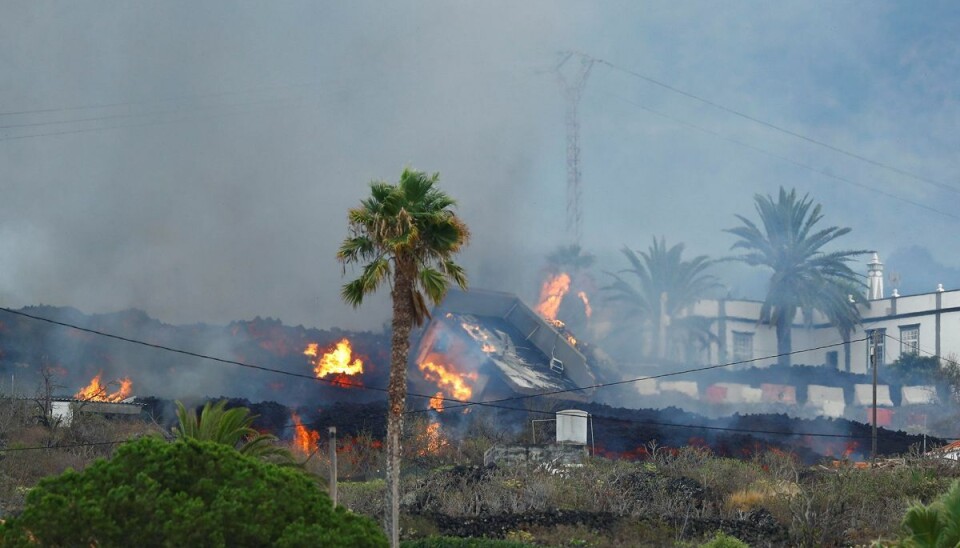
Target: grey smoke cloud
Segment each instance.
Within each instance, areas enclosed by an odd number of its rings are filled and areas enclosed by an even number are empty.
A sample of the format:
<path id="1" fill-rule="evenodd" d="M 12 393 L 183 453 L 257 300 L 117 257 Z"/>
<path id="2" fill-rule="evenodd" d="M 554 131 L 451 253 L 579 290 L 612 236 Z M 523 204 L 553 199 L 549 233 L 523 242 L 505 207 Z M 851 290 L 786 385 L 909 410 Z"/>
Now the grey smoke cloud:
<path id="1" fill-rule="evenodd" d="M 718 12 L 708 4 L 593 4 L 542 2 L 452 4 L 439 2 L 230 4 L 219 2 L 114 3 L 79 6 L 37 2 L 6 5 L 0 27 L 0 112 L 121 103 L 119 107 L 0 116 L 0 125 L 48 124 L 0 130 L 0 302 L 9 307 L 40 303 L 71 305 L 93 313 L 137 306 L 168 322 L 221 322 L 260 315 L 313 326 L 378 329 L 388 316 L 385 294 L 358 312 L 339 303 L 341 272 L 333 254 L 346 229 L 345 210 L 358 203 L 371 179 L 394 179 L 405 165 L 441 173 L 442 186 L 457 199 L 475 238 L 463 257 L 475 284 L 532 296 L 544 254 L 566 240 L 563 105 L 550 68 L 563 48 L 581 50 L 811 136 L 944 182 L 958 180 L 957 23 L 949 4 L 902 11 L 833 4 L 735 5 Z M 750 214 L 754 192 L 774 192 L 779 185 L 796 186 L 824 203 L 828 222 L 854 227 L 848 246 L 885 250 L 906 246 L 922 234 L 948 234 L 958 221 L 845 185 L 650 114 L 623 99 L 930 206 L 948 210 L 956 195 L 829 152 L 744 121 L 603 66 L 594 68 L 581 106 L 584 244 L 614 270 L 620 245 L 645 248 L 653 234 L 685 242 L 691 254 L 724 255 L 732 240 L 720 231 L 735 224 L 733 213 Z M 954 268 L 958 244 L 945 237 L 933 251 L 936 260 Z"/>

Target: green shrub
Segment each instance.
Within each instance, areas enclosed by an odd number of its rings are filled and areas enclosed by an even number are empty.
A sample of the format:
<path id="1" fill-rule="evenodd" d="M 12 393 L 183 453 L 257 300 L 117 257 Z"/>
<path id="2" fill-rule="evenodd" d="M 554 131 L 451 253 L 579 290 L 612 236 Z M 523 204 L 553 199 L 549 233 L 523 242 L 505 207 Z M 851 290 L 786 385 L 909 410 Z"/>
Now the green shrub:
<path id="1" fill-rule="evenodd" d="M 519 542 L 484 538 L 431 537 L 427 538 L 401 542 L 401 548 L 528 548 L 534 545 Z"/>
<path id="2" fill-rule="evenodd" d="M 701 548 L 749 548 L 748 544 L 732 536 L 727 535 L 720 530 L 712 539 L 700 545 Z"/>
<path id="3" fill-rule="evenodd" d="M 201 546 L 387 546 L 386 538 L 373 521 L 332 506 L 326 494 L 319 490 L 314 481 L 301 472 L 241 455 L 236 449 L 220 444 L 187 439 L 173 443 L 149 437 L 121 445 L 113 459 L 98 461 L 80 473 L 70 470 L 60 475 L 44 479 L 28 495 L 24 512 L 0 527 L 0 540 L 4 546 Z"/>
<path id="4" fill-rule="evenodd" d="M 918 503 L 909 508 L 902 521 L 902 529 L 905 535 L 901 542 L 901 546 L 912 547 L 926 547 L 935 548 L 943 546 L 960 546 L 960 482 L 955 482 L 947 493 L 938 500 L 927 506 Z"/>

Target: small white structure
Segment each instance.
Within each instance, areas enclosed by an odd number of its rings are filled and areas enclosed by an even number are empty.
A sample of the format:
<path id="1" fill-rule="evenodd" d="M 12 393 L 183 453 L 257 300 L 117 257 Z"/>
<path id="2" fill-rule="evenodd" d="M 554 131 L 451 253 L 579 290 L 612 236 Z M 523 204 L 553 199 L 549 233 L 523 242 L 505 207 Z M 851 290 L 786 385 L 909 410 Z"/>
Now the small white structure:
<path id="1" fill-rule="evenodd" d="M 54 423 L 58 423 L 62 426 L 67 427 L 71 425 L 73 417 L 73 406 L 71 401 L 51 401 L 51 417 Z"/>
<path id="2" fill-rule="evenodd" d="M 559 444 L 568 444 L 587 445 L 588 435 L 588 423 L 589 413 L 582 410 L 569 409 L 556 412 L 556 442 Z"/>
<path id="3" fill-rule="evenodd" d="M 873 400 L 872 384 L 856 384 L 854 387 L 854 404 L 862 406 L 872 406 Z M 888 385 L 881 385 L 877 384 L 877 406 L 892 407 L 893 403 L 890 396 L 890 390 Z"/>
<path id="4" fill-rule="evenodd" d="M 927 385 L 922 385 L 918 386 L 902 386 L 902 396 L 901 405 L 915 405 L 934 404 L 938 403 L 937 391 L 935 386 Z"/>
<path id="5" fill-rule="evenodd" d="M 818 385 L 809 385 L 807 391 L 807 406 L 815 409 L 825 416 L 837 418 L 843 417 L 845 410 L 845 401 L 842 387 L 833 387 Z"/>
<path id="6" fill-rule="evenodd" d="M 679 393 L 694 399 L 699 399 L 699 391 L 697 382 L 693 381 L 662 381 L 660 384 L 660 390 L 661 394 L 665 394 L 669 392 Z"/>
<path id="7" fill-rule="evenodd" d="M 144 404 L 133 403 L 136 397 L 131 397 L 119 402 L 110 402 L 86 400 L 79 400 L 71 398 L 59 398 L 51 400 L 51 419 L 58 422 L 62 426 L 70 426 L 74 418 L 83 413 L 101 415 L 115 418 L 124 416 L 128 417 L 139 415 L 144 408 Z"/>

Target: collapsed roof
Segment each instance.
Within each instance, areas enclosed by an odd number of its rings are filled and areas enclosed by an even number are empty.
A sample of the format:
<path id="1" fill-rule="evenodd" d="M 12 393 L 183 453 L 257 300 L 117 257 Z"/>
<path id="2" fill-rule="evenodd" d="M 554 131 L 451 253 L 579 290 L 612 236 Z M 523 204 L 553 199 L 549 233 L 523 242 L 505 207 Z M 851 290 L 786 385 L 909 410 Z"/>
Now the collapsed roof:
<path id="1" fill-rule="evenodd" d="M 573 339 L 542 318 L 512 294 L 480 290 L 461 291 L 451 290 L 441 304 L 433 310 L 432 319 L 423 332 L 416 355 L 417 365 L 439 356 L 457 362 L 459 367 L 481 373 L 481 378 L 475 385 L 475 397 L 484 390 L 491 376 L 504 381 L 514 392 L 525 395 L 564 390 L 563 398 L 589 400 L 596 380 L 584 355 L 571 343 Z"/>

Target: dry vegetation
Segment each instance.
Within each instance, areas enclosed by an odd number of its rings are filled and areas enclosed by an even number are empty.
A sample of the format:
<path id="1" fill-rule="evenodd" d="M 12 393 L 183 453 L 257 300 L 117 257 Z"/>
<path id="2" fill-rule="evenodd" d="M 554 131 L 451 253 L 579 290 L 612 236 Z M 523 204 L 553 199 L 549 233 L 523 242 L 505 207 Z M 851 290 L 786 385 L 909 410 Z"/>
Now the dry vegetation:
<path id="1" fill-rule="evenodd" d="M 630 462 L 593 458 L 578 466 L 539 465 L 482 467 L 483 452 L 493 444 L 517 442 L 478 416 L 459 442 L 431 434 L 426 420 L 408 420 L 404 446 L 403 537 L 413 539 L 436 535 L 499 538 L 522 544 L 548 546 L 697 545 L 722 532 L 757 546 L 831 546 L 867 544 L 877 540 L 896 540 L 904 513 L 913 501 L 929 502 L 941 495 L 960 474 L 960 466 L 912 454 L 882 468 L 860 468 L 847 464 L 808 467 L 789 454 L 771 451 L 743 460 L 717 457 L 704 447 L 667 448 L 649 445 L 647 460 Z M 131 438 L 160 430 L 156 425 L 142 419 L 119 421 L 82 413 L 69 427 L 39 421 L 41 407 L 35 400 L 0 400 L 0 513 L 17 514 L 30 487 L 42 477 L 88 466 L 93 460 L 111 455 L 114 445 L 70 446 Z M 339 438 L 338 453 L 340 504 L 382 521 L 384 447 L 371 435 Z M 325 486 L 329 466 L 328 447 L 321 446 L 303 465 Z M 25 447 L 55 447 L 49 450 L 16 450 Z"/>

